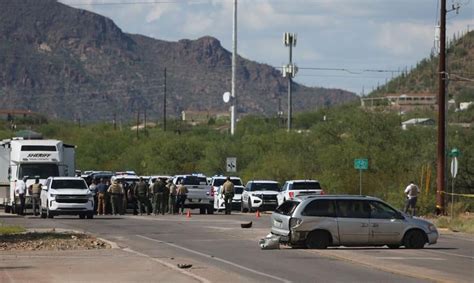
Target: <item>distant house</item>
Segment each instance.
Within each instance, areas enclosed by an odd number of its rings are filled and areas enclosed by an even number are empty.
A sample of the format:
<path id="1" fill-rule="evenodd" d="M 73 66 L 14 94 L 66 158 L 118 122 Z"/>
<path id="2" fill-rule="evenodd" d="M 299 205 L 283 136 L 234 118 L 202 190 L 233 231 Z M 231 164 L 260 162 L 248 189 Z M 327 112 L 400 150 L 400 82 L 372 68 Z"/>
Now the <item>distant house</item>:
<path id="1" fill-rule="evenodd" d="M 376 97 L 371 97 L 361 98 L 361 107 L 366 108 L 382 107 L 397 111 L 400 113 L 405 113 L 411 111 L 415 109 L 424 109 L 437 110 L 437 99 L 436 95 L 428 93 L 411 93 L 409 94 L 385 94 L 384 96 Z"/>
<path id="2" fill-rule="evenodd" d="M 434 126 L 436 121 L 430 118 L 414 118 L 403 122 L 402 123 L 402 129 L 407 129 L 407 127 L 412 126 Z"/>
<path id="3" fill-rule="evenodd" d="M 189 124 L 195 125 L 208 123 L 211 118 L 218 120 L 219 119 L 225 118 L 229 118 L 230 116 L 230 112 L 205 111 L 200 111 L 186 110 L 181 112 L 182 120 Z"/>

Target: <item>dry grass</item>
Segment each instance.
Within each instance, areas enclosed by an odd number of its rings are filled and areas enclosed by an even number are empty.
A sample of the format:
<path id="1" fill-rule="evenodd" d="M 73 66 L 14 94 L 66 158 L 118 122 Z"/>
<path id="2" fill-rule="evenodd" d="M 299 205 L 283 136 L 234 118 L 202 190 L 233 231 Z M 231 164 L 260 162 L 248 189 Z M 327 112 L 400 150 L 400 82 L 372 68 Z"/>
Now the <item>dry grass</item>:
<path id="1" fill-rule="evenodd" d="M 433 219 L 433 221 L 438 228 L 446 228 L 452 231 L 459 232 L 469 233 L 474 234 L 474 215 L 468 213 L 464 213 L 457 216 L 451 219 L 451 217 L 447 216 L 443 216 Z"/>

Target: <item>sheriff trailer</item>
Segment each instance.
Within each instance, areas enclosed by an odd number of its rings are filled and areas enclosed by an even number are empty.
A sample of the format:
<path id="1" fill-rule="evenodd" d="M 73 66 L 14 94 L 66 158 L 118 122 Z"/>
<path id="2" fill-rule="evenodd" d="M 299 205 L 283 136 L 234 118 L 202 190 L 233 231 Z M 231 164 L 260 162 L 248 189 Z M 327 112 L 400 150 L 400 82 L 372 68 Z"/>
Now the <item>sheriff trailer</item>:
<path id="1" fill-rule="evenodd" d="M 33 183 L 35 178 L 39 178 L 42 185 L 46 179 L 51 176 L 74 176 L 75 172 L 75 146 L 65 144 L 61 141 L 57 140 L 25 140 L 21 138 L 14 138 L 0 141 L 0 199 L 4 205 L 6 212 L 15 212 L 15 205 L 18 197 L 15 192 L 16 182 L 26 177 L 27 179 L 26 183 L 27 187 Z M 27 191 L 27 201 L 30 195 Z"/>

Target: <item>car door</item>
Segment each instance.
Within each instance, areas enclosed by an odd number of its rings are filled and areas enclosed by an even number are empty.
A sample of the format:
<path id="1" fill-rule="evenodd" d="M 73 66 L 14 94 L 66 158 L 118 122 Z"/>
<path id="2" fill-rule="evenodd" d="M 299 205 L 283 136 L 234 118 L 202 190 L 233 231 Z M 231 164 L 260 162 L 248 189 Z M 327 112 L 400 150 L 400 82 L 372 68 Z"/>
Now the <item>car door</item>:
<path id="1" fill-rule="evenodd" d="M 371 210 L 370 223 L 370 230 L 369 243 L 373 245 L 398 244 L 400 243 L 402 238 L 404 225 L 404 217 L 399 213 L 395 210 L 386 204 L 382 202 L 378 201 L 369 201 L 370 206 Z"/>
<path id="2" fill-rule="evenodd" d="M 344 199 L 342 200 L 337 200 L 337 217 L 339 236 L 341 245 L 368 245 L 369 241 L 370 208 L 368 203 L 364 200 L 358 200 Z"/>

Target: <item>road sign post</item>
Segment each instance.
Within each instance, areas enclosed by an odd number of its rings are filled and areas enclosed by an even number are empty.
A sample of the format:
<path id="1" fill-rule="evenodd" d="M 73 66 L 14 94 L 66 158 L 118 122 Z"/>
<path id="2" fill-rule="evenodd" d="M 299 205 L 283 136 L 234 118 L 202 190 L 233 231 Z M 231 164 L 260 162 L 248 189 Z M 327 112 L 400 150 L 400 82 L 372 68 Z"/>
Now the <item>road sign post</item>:
<path id="1" fill-rule="evenodd" d="M 456 148 L 452 150 L 451 153 L 455 150 L 455 155 L 454 154 L 452 155 L 453 157 L 451 161 L 451 171 L 452 181 L 451 204 L 451 219 L 453 218 L 454 208 L 454 189 L 455 179 L 457 175 L 458 169 L 458 162 L 457 157 L 459 153 Z"/>
<path id="2" fill-rule="evenodd" d="M 226 162 L 226 171 L 229 172 L 237 172 L 237 158 L 235 157 L 227 157 Z"/>
<path id="3" fill-rule="evenodd" d="M 354 168 L 358 170 L 359 170 L 360 181 L 359 183 L 360 191 L 360 195 L 362 195 L 362 170 L 367 170 L 368 168 L 368 159 L 354 159 Z"/>

